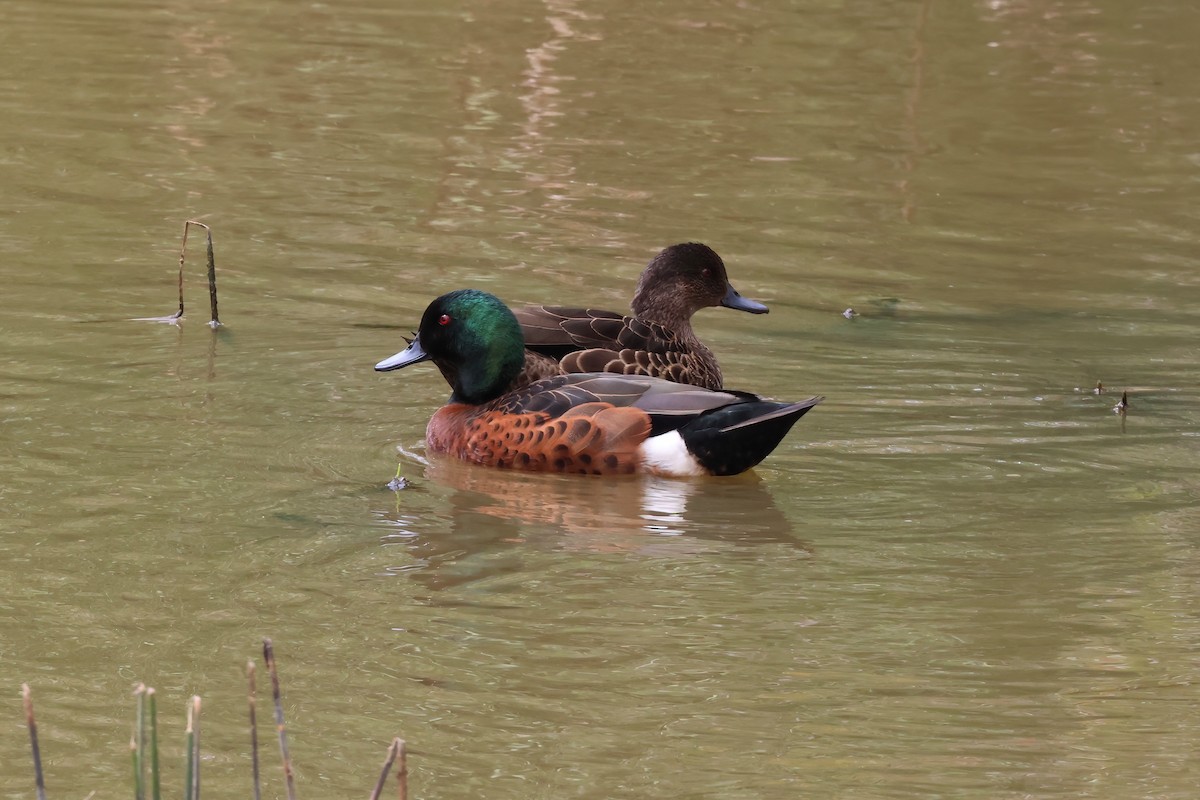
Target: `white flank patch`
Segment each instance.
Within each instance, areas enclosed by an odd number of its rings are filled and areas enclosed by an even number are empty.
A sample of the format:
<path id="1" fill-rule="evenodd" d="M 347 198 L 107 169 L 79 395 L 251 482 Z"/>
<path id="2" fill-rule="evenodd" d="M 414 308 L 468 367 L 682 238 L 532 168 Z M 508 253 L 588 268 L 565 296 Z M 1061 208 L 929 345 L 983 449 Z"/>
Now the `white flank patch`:
<path id="1" fill-rule="evenodd" d="M 644 469 L 655 474 L 677 477 L 705 475 L 709 473 L 688 450 L 680 434 L 676 430 L 646 439 L 642 444 L 640 450 Z"/>

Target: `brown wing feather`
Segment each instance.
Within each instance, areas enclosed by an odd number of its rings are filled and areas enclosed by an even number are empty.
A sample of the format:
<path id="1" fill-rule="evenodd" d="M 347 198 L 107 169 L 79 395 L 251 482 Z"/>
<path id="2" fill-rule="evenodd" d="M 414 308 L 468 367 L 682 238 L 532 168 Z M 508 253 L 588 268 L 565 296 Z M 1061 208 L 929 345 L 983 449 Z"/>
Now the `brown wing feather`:
<path id="1" fill-rule="evenodd" d="M 703 352 L 648 352 L 643 350 L 594 348 L 570 353 L 559 362 L 563 372 L 570 373 L 605 372 L 663 378 L 669 381 L 718 390 L 722 388 L 723 377 L 719 367 L 705 347 Z"/>
<path id="2" fill-rule="evenodd" d="M 569 334 L 574 344 L 581 348 L 610 348 L 643 350 L 651 352 L 676 352 L 686 349 L 685 343 L 672 331 L 660 325 L 645 322 L 634 317 L 620 315 L 610 312 L 580 309 L 579 314 L 562 319 L 560 327 Z"/>
<path id="3" fill-rule="evenodd" d="M 655 415 L 697 415 L 712 409 L 758 397 L 744 392 L 716 391 L 651 377 L 638 377 L 601 373 L 563 375 L 545 379 L 508 394 L 484 407 L 510 414 L 525 414 L 543 412 L 555 417 L 561 416 L 577 406 L 598 402 L 620 407 L 634 407 Z"/>
<path id="4" fill-rule="evenodd" d="M 603 310 L 549 306 L 526 306 L 514 311 L 521 325 L 528 350 L 550 360 L 559 359 L 562 370 L 569 373 L 601 372 L 658 377 L 677 382 L 717 389 L 722 387 L 723 375 L 712 352 L 691 334 L 684 336 L 661 325 Z M 523 380 L 532 380 L 554 374 L 552 370 L 531 371 L 528 358 Z"/>
<path id="5" fill-rule="evenodd" d="M 564 370 L 559 361 L 531 350 L 526 349 L 525 354 L 525 361 L 522 371 L 512 385 L 519 386 L 525 386 L 544 378 L 564 374 Z"/>
<path id="6" fill-rule="evenodd" d="M 521 326 L 527 347 L 536 350 L 543 346 L 556 347 L 571 345 L 581 349 L 613 347 L 661 352 L 681 351 L 689 347 L 673 331 L 660 325 L 604 310 L 550 306 L 526 306 L 513 310 Z"/>
<path id="7" fill-rule="evenodd" d="M 562 326 L 563 321 L 571 318 L 576 311 L 582 313 L 584 309 L 572 309 L 542 306 L 525 306 L 511 309 L 521 326 L 527 347 L 535 349 L 541 346 L 575 346 L 571 336 Z"/>

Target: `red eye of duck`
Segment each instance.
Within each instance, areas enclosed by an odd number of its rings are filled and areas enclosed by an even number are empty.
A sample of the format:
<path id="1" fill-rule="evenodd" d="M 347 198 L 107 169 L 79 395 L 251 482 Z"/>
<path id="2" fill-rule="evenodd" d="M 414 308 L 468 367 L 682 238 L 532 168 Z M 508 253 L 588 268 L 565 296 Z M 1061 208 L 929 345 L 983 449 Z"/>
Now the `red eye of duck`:
<path id="1" fill-rule="evenodd" d="M 451 321 L 451 317 L 447 314 L 442 314 L 438 320 L 438 324 L 443 326 L 448 325 Z"/>

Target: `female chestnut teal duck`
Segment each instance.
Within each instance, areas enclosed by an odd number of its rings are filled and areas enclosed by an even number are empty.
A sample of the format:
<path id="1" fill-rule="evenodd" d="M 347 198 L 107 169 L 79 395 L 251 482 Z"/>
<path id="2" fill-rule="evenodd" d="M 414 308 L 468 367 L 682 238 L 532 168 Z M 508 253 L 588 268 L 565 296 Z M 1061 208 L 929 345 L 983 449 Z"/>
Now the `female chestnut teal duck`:
<path id="1" fill-rule="evenodd" d="M 672 476 L 733 475 L 755 466 L 773 450 L 800 417 L 824 399 L 816 396 L 797 403 L 776 402 L 746 392 L 710 390 L 650 377 L 594 373 L 560 375 L 525 385 L 520 384 L 525 355 L 520 325 L 511 311 L 494 295 L 466 288 L 440 296 L 425 309 L 417 334 L 405 350 L 376 364 L 376 371 L 389 371 L 431 359 L 453 389 L 449 402 L 433 415 L 426 430 L 427 448 L 477 464 L 542 471 L 612 474 L 643 472 Z"/>
<path id="2" fill-rule="evenodd" d="M 633 317 L 600 310 L 538 305 L 514 309 L 525 338 L 527 353 L 523 379 L 529 382 L 549 376 L 567 373 L 602 372 L 651 376 L 712 389 L 722 389 L 723 376 L 713 352 L 694 334 L 690 318 L 701 309 L 719 305 L 756 314 L 768 313 L 769 309 L 761 303 L 743 297 L 730 285 L 723 260 L 710 248 L 700 243 L 680 243 L 662 250 L 641 274 L 631 306 Z"/>

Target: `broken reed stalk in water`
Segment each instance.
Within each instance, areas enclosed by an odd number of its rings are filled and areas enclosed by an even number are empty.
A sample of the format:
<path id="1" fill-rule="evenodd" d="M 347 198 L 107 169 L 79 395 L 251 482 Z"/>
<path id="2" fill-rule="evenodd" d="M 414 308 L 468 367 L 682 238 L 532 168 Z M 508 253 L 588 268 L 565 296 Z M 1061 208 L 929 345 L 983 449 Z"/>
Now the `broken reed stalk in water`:
<path id="1" fill-rule="evenodd" d="M 135 724 L 131 742 L 135 795 L 136 800 L 145 800 L 146 746 L 146 687 L 144 683 L 139 683 L 135 688 L 134 693 L 136 700 Z"/>
<path id="2" fill-rule="evenodd" d="M 200 788 L 201 784 L 200 775 L 200 723 L 201 699 L 198 695 L 191 698 L 191 706 L 194 713 L 194 736 L 192 743 L 194 748 L 192 758 L 194 765 L 190 787 L 190 797 L 194 800 L 200 800 Z"/>
<path id="3" fill-rule="evenodd" d="M 151 788 L 151 800 L 161 800 L 161 791 L 159 767 L 159 758 L 157 738 L 156 694 L 154 688 L 146 688 L 146 694 L 148 705 L 148 710 Z"/>
<path id="4" fill-rule="evenodd" d="M 249 714 L 251 745 L 253 788 L 253 800 L 260 800 L 261 795 L 256 713 L 256 666 L 251 658 L 247 663 Z"/>
<path id="5" fill-rule="evenodd" d="M 280 686 L 274 655 L 272 640 L 266 637 L 263 641 L 263 653 L 271 681 L 275 712 L 275 720 L 278 733 L 281 755 L 287 787 L 287 795 L 290 800 L 296 800 L 293 772 L 287 745 L 286 728 L 284 720 Z"/>
<path id="6" fill-rule="evenodd" d="M 187 706 L 187 723 L 185 733 L 185 800 L 197 800 L 195 791 L 198 780 L 196 773 L 199 769 L 196 725 L 199 723 L 195 718 L 199 708 L 199 697 L 193 696 Z"/>
<path id="7" fill-rule="evenodd" d="M 211 316 L 209 326 L 215 328 L 221 325 L 219 320 L 216 285 L 216 275 L 214 253 L 211 231 L 205 225 L 207 236 L 207 271 L 209 287 Z"/>
<path id="8" fill-rule="evenodd" d="M 399 783 L 399 795 L 401 800 L 405 800 L 407 795 L 404 774 L 405 776 L 404 752 L 405 742 L 397 736 L 392 742 L 388 749 L 386 759 L 375 787 L 370 796 L 370 800 L 378 800 L 380 796 L 391 768 L 399 754 L 401 761 L 400 766 L 397 771 L 397 779 Z"/>
<path id="9" fill-rule="evenodd" d="M 398 783 L 398 800 L 407 800 L 408 796 L 407 777 L 408 779 L 407 761 L 406 742 L 402 739 L 397 738 L 398 748 L 398 762 L 396 774 Z"/>
<path id="10" fill-rule="evenodd" d="M 138 776 L 140 766 L 139 761 L 136 732 L 131 735 L 129 746 L 131 759 L 131 767 L 133 771 L 135 788 L 135 800 L 144 800 L 144 796 L 140 792 Z"/>
<path id="11" fill-rule="evenodd" d="M 211 230 L 207 224 L 194 220 L 187 220 L 184 225 L 184 229 L 179 260 L 179 308 L 173 319 L 182 318 L 184 311 L 183 280 L 187 238 L 190 225 L 195 225 L 205 229 L 207 237 L 207 271 L 210 301 L 211 319 L 208 325 L 215 329 L 221 325 L 218 314 L 215 261 Z"/>
<path id="12" fill-rule="evenodd" d="M 29 731 L 35 771 L 36 790 L 38 800 L 46 800 L 43 771 L 42 766 L 32 699 L 31 690 L 28 684 L 24 683 L 22 687 L 23 702 L 27 725 Z"/>

